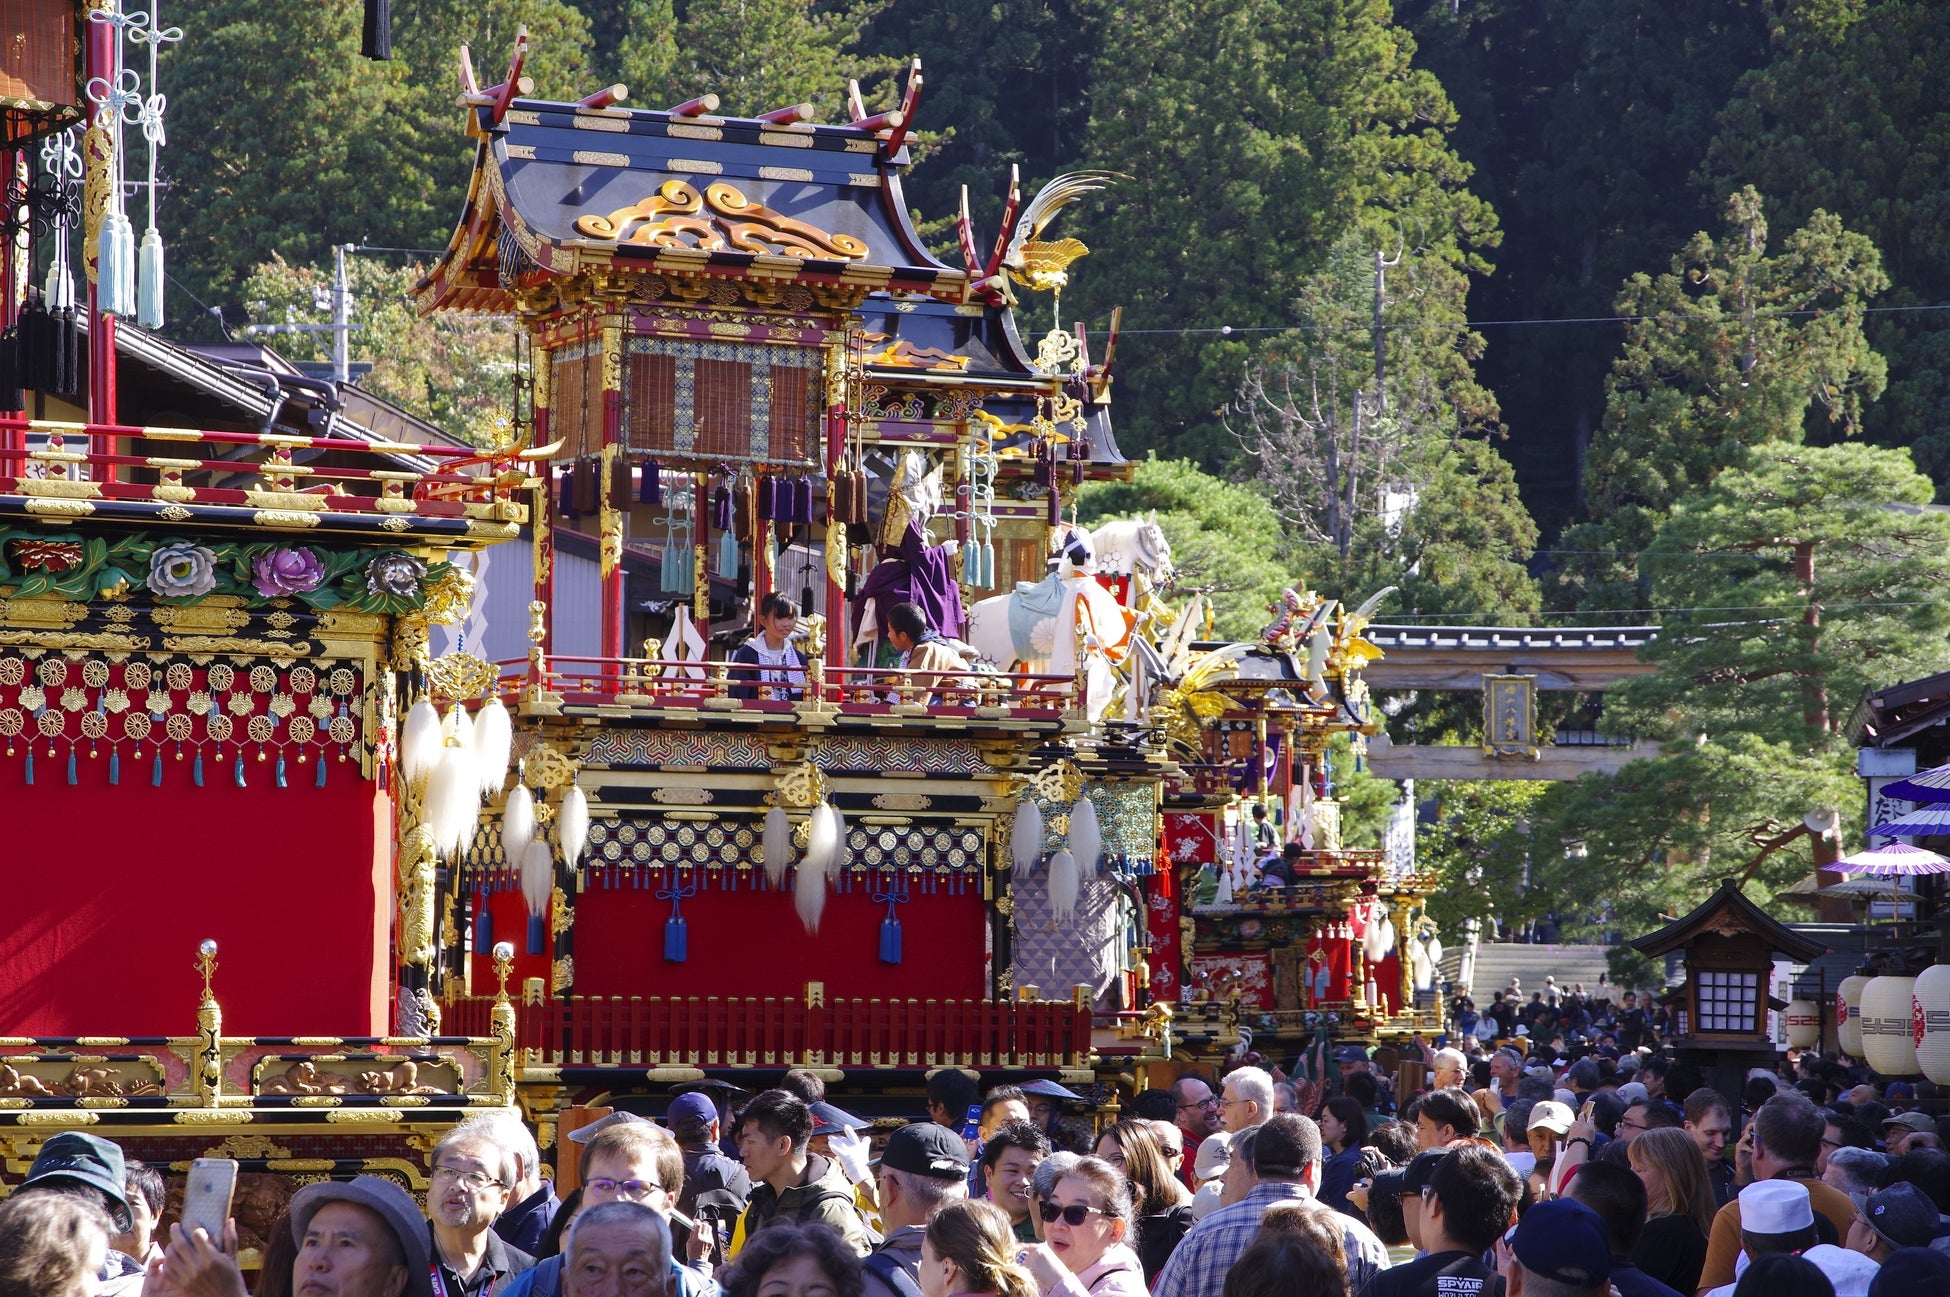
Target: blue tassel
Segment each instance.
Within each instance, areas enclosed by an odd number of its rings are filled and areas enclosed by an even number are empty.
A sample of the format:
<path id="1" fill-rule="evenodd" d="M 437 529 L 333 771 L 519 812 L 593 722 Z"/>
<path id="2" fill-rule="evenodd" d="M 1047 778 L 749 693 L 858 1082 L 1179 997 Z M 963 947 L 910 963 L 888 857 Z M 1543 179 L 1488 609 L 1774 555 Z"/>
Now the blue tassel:
<path id="1" fill-rule="evenodd" d="M 318 760 L 314 784 L 315 788 L 325 788 L 327 779 L 327 768 L 328 762 L 322 754 Z"/>
<path id="2" fill-rule="evenodd" d="M 112 748 L 109 766 L 109 783 L 113 786 L 119 785 L 119 751 Z"/>
<path id="3" fill-rule="evenodd" d="M 880 940 L 879 957 L 882 962 L 899 965 L 902 961 L 902 929 L 894 903 L 890 902 L 887 916 L 880 927 Z"/>
<path id="4" fill-rule="evenodd" d="M 204 763 L 203 756 L 199 750 L 193 762 L 193 785 L 199 788 L 204 787 Z"/>
<path id="5" fill-rule="evenodd" d="M 475 917 L 475 935 L 474 944 L 476 952 L 486 952 L 492 950 L 493 938 L 492 918 L 486 888 L 477 891 Z"/>
<path id="6" fill-rule="evenodd" d="M 673 962 L 686 962 L 688 953 L 687 923 L 681 914 L 673 913 L 666 921 L 664 933 L 664 959 Z"/>
<path id="7" fill-rule="evenodd" d="M 642 465 L 639 500 L 643 505 L 660 505 L 662 501 L 660 474 L 661 470 L 657 460 L 651 458 Z"/>
<path id="8" fill-rule="evenodd" d="M 26 755 L 25 768 L 25 784 L 32 786 L 35 782 L 35 768 L 33 751 L 31 745 Z"/>
<path id="9" fill-rule="evenodd" d="M 240 788 L 248 788 L 244 758 L 240 750 L 239 754 L 236 758 L 233 770 L 233 776 L 236 786 Z"/>
<path id="10" fill-rule="evenodd" d="M 68 785 L 72 786 L 78 784 L 76 755 L 72 747 L 67 760 L 66 772 Z"/>
<path id="11" fill-rule="evenodd" d="M 543 955 L 546 951 L 546 938 L 545 915 L 530 915 L 527 925 L 527 952 L 531 955 Z"/>
<path id="12" fill-rule="evenodd" d="M 280 754 L 275 765 L 275 786 L 282 789 L 288 788 L 286 767 L 284 755 Z"/>
<path id="13" fill-rule="evenodd" d="M 161 787 L 163 782 L 163 757 L 159 746 L 155 753 L 152 764 L 152 787 Z"/>

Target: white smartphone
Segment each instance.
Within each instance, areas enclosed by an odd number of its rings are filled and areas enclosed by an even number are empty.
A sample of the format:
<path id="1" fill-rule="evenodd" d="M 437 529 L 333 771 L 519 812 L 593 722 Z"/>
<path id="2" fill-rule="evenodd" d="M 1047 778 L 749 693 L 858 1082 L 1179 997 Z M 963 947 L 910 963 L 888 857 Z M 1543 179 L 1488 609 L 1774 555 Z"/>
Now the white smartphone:
<path id="1" fill-rule="evenodd" d="M 192 1162 L 187 1176 L 180 1221 L 187 1232 L 199 1227 L 205 1230 L 212 1242 L 221 1250 L 224 1245 L 226 1224 L 230 1217 L 238 1170 L 237 1160 L 217 1158 L 198 1158 Z"/>

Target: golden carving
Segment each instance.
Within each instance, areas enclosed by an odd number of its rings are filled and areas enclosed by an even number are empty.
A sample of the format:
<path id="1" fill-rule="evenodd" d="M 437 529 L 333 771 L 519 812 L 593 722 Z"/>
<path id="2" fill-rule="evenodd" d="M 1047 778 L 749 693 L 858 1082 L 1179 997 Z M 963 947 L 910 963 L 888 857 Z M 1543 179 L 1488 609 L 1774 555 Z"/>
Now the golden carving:
<path id="1" fill-rule="evenodd" d="M 399 617 L 394 624 L 389 665 L 396 670 L 426 669 L 429 665 L 429 629 L 424 617 L 414 614 Z"/>
<path id="2" fill-rule="evenodd" d="M 195 605 L 179 606 L 157 605 L 152 612 L 152 618 L 157 625 L 167 630 L 190 632 L 226 632 L 241 629 L 249 623 L 251 614 L 240 608 L 211 601 Z"/>
<path id="3" fill-rule="evenodd" d="M 205 1156 L 218 1158 L 247 1159 L 289 1159 L 292 1155 L 289 1149 L 276 1144 L 269 1136 L 250 1134 L 232 1134 L 206 1152 Z"/>
<path id="4" fill-rule="evenodd" d="M 420 1062 L 408 1058 L 396 1061 L 381 1059 L 379 1063 L 391 1063 L 390 1067 L 365 1070 L 353 1075 L 320 1071 L 313 1061 L 300 1061 L 280 1072 L 261 1078 L 258 1088 L 259 1095 L 328 1096 L 351 1094 L 398 1096 L 417 1096 L 459 1092 L 459 1079 L 453 1076 L 453 1086 L 447 1089 L 424 1083 Z M 451 1065 L 442 1063 L 425 1075 L 446 1077 Z"/>
<path id="5" fill-rule="evenodd" d="M 792 809 L 809 809 L 826 800 L 828 784 L 824 773 L 809 760 L 781 768 L 776 774 L 778 781 L 775 797 L 777 805 Z"/>
<path id="6" fill-rule="evenodd" d="M 99 499 L 102 493 L 99 486 L 92 482 L 81 482 L 60 478 L 39 479 L 23 478 L 16 483 L 16 490 L 21 494 L 29 496 L 75 499 Z"/>
<path id="7" fill-rule="evenodd" d="M 253 516 L 253 524 L 262 527 L 284 529 L 299 529 L 312 528 L 318 525 L 318 517 L 314 514 L 292 510 L 276 509 L 264 509 L 256 512 Z"/>
<path id="8" fill-rule="evenodd" d="M 545 791 L 566 788 L 575 781 L 580 766 L 547 744 L 538 744 L 522 755 L 523 778 L 532 786 Z"/>
<path id="9" fill-rule="evenodd" d="M 652 798 L 656 803 L 666 805 L 691 806 L 711 805 L 715 799 L 712 792 L 709 788 L 674 786 L 660 786 L 652 790 Z"/>
<path id="10" fill-rule="evenodd" d="M 857 260 L 869 254 L 867 243 L 851 235 L 823 231 L 754 202 L 732 184 L 720 182 L 708 186 L 702 195 L 688 182 L 670 179 L 644 200 L 604 216 L 589 213 L 577 219 L 576 230 L 589 237 L 640 246 L 782 255 L 821 259 Z"/>
<path id="11" fill-rule="evenodd" d="M 926 811 L 932 806 L 932 797 L 921 794 L 883 792 L 874 796 L 873 803 L 877 809 L 891 811 Z"/>
<path id="12" fill-rule="evenodd" d="M 61 1127 L 94 1125 L 100 1121 L 99 1113 L 91 1111 L 20 1111 L 14 1119 L 17 1124 L 23 1126 L 57 1126 Z"/>
<path id="13" fill-rule="evenodd" d="M 551 931 L 558 939 L 572 927 L 572 912 L 566 892 L 558 885 L 551 890 Z"/>
<path id="14" fill-rule="evenodd" d="M 87 283 L 97 283 L 97 266 L 100 230 L 111 204 L 113 189 L 118 182 L 114 172 L 114 141 L 108 126 L 118 110 L 111 108 L 100 113 L 84 133 L 81 148 L 84 166 L 83 216 L 84 220 L 84 258 Z M 108 8 L 91 0 L 91 8 Z"/>
<path id="15" fill-rule="evenodd" d="M 554 960 L 551 971 L 551 993 L 559 994 L 567 992 L 573 984 L 574 974 L 573 956 L 565 956 Z"/>
<path id="16" fill-rule="evenodd" d="M 425 672 L 430 693 L 449 699 L 478 699 L 487 696 L 499 681 L 499 666 L 475 655 L 464 653 L 450 653 L 430 661 Z"/>
<path id="17" fill-rule="evenodd" d="M 87 500 L 43 499 L 30 498 L 23 501 L 24 510 L 28 515 L 51 517 L 78 518 L 90 516 L 96 507 Z"/>
<path id="18" fill-rule="evenodd" d="M 433 832 L 426 824 L 413 822 L 401 835 L 399 850 L 399 871 L 407 886 L 402 903 L 402 928 L 399 939 L 402 958 L 409 966 L 430 966 L 435 956 L 435 921 L 436 857 Z"/>
<path id="19" fill-rule="evenodd" d="M 190 1125 L 248 1124 L 254 1119 L 254 1114 L 247 1111 L 202 1108 L 181 1110 L 173 1113 L 171 1119 L 175 1124 Z"/>
<path id="20" fill-rule="evenodd" d="M 442 576 L 426 585 L 424 615 L 430 624 L 448 626 L 457 624 L 467 616 L 472 604 L 475 582 L 473 574 L 468 570 L 449 564 Z"/>
<path id="21" fill-rule="evenodd" d="M 613 497 L 613 473 L 618 447 L 613 443 L 602 446 L 600 480 L 602 488 L 601 503 L 599 509 L 599 565 L 601 577 L 606 580 L 616 574 L 620 567 L 624 546 L 623 523 L 624 516 Z M 611 331 L 605 330 L 605 370 L 608 366 L 609 349 L 607 343 Z"/>

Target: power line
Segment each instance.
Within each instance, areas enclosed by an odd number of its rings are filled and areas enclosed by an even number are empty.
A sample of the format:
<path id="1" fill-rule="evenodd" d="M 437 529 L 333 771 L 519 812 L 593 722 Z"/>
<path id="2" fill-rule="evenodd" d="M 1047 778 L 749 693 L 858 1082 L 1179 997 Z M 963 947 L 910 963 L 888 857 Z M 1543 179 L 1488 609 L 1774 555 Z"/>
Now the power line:
<path id="1" fill-rule="evenodd" d="M 1385 324 L 1385 330 L 1426 329 L 1473 329 L 1497 327 L 1525 327 L 1652 323 L 1725 323 L 1724 318 L 1678 315 L 1614 315 L 1593 317 L 1548 317 L 1496 320 L 1413 320 Z M 1165 335 L 1172 336 L 1201 335 L 1231 335 L 1293 332 L 1370 334 L 1375 330 L 1372 322 L 1337 325 L 1298 323 L 1268 326 L 1189 326 L 1177 328 L 1120 329 L 1121 336 Z M 1950 303 L 1929 305 L 1755 311 L 1756 318 L 1808 318 L 1840 314 L 1920 314 L 1950 311 Z"/>

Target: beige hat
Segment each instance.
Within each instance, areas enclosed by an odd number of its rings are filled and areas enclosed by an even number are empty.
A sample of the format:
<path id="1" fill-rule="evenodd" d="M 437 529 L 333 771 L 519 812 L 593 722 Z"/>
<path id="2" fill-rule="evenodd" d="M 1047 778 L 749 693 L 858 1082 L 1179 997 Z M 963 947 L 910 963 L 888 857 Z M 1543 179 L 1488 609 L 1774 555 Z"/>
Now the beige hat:
<path id="1" fill-rule="evenodd" d="M 1206 1136 L 1199 1144 L 1194 1162 L 1195 1178 L 1200 1181 L 1212 1179 L 1223 1175 L 1230 1164 L 1230 1135 L 1222 1131 Z"/>

